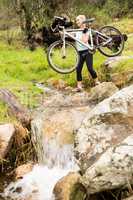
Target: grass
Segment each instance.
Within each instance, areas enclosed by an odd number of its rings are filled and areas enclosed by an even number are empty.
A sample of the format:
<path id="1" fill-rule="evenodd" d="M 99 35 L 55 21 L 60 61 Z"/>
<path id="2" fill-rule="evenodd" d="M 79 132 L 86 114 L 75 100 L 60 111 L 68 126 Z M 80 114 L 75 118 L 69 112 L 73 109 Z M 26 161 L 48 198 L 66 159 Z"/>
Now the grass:
<path id="1" fill-rule="evenodd" d="M 46 84 L 48 79 L 52 79 L 57 80 L 62 79 L 67 82 L 68 86 L 74 86 L 76 83 L 76 76 L 75 72 L 65 75 L 59 74 L 51 69 L 48 64 L 45 52 L 44 52 L 43 48 L 37 48 L 37 50 L 32 52 L 27 48 L 21 45 L 19 42 L 15 44 L 15 42 L 12 46 L 7 44 L 2 38 L 3 33 L 0 32 L 0 39 L 1 37 L 0 44 L 0 88 L 6 88 L 13 92 L 19 99 L 21 103 L 27 106 L 32 109 L 38 106 L 39 100 L 44 90 L 38 88 L 33 82 L 42 82 Z M 107 58 L 98 52 L 94 56 L 94 66 L 97 72 L 100 79 L 103 80 L 105 79 L 101 65 Z M 111 24 L 118 28 L 122 31 L 127 31 L 127 33 L 131 33 L 132 29 L 132 21 L 129 19 L 124 19 L 115 23 Z M 116 68 L 114 72 L 121 72 L 125 70 L 129 70 L 132 69 L 132 59 L 128 59 L 128 60 L 120 62 Z M 133 55 L 133 36 L 131 35 L 125 45 L 125 48 L 122 55 Z M 0 112 L 1 122 L 9 121 L 10 119 L 7 113 L 7 109 L 4 104 L 0 103 Z M 83 76 L 84 82 L 88 87 L 91 83 L 91 80 L 88 75 L 87 69 L 85 66 L 83 69 Z M 128 30 L 124 28 L 128 26 Z"/>
<path id="2" fill-rule="evenodd" d="M 18 45 L 19 46 L 15 45 L 10 46 L 4 42 L 0 40 L 0 88 L 6 88 L 13 92 L 19 99 L 21 103 L 27 106 L 32 109 L 33 108 L 37 106 L 38 106 L 39 98 L 43 92 L 44 91 L 40 89 L 35 86 L 34 82 L 42 82 L 46 83 L 47 80 L 51 78 L 55 80 L 62 79 L 66 81 L 68 85 L 73 86 L 75 85 L 76 81 L 75 82 L 76 79 L 75 72 L 70 74 L 65 75 L 59 74 L 52 70 L 48 65 L 47 59 L 43 49 L 39 47 L 36 51 L 32 52 L 27 48 L 22 48 L 22 46 Z M 10 118 L 7 113 L 7 109 L 5 105 L 1 103 L 0 104 L 0 110 L 1 122 L 9 121 L 11 119 Z M 99 54 L 96 54 L 94 60 L 94 64 L 97 70 L 99 68 L 101 64 L 105 59 L 105 57 Z M 87 69 L 84 68 L 83 73 L 86 80 Z"/>
<path id="3" fill-rule="evenodd" d="M 133 33 L 133 19 L 131 18 L 124 18 L 122 19 L 117 19 L 112 23 L 110 24 L 112 25 L 119 29 L 121 32 L 128 34 Z"/>

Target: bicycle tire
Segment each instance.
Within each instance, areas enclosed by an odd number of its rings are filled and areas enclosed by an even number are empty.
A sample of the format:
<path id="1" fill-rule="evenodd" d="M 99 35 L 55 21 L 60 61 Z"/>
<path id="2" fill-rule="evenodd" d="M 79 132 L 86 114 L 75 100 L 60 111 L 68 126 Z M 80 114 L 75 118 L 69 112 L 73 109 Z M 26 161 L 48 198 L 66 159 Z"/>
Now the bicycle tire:
<path id="1" fill-rule="evenodd" d="M 79 62 L 79 54 L 76 48 L 73 43 L 69 42 L 70 41 L 65 41 L 65 46 L 66 44 L 65 50 L 65 52 L 66 50 L 68 55 L 64 57 L 67 57 L 65 58 L 61 57 L 61 54 L 63 42 L 62 40 L 58 40 L 60 41 L 56 41 L 49 46 L 47 53 L 47 59 L 50 66 L 53 70 L 59 73 L 63 74 L 67 74 L 72 72 L 76 69 L 77 65 Z M 54 62 L 54 57 L 55 57 L 55 61 Z M 64 63 L 64 59 L 66 59 L 65 61 Z M 62 60 L 62 64 L 60 64 L 61 62 Z M 58 63 L 53 63 L 56 62 Z M 59 60 L 60 58 L 60 62 Z M 68 64 L 68 68 L 67 66 Z M 55 56 L 54 55 L 55 53 Z"/>
<path id="2" fill-rule="evenodd" d="M 104 46 L 100 46 L 99 37 L 98 33 L 96 36 L 96 43 L 99 47 L 98 48 L 99 52 L 108 57 L 112 57 L 117 56 L 121 54 L 124 48 L 124 40 L 123 36 L 120 31 L 116 28 L 112 26 L 102 26 L 104 27 L 100 28 L 99 32 L 103 33 L 105 29 L 106 30 L 113 31 L 117 34 L 115 35 L 110 36 L 112 35 L 109 36 L 113 38 L 112 39 L 111 43 L 108 44 Z M 119 45 L 120 45 L 118 49 L 118 45 L 114 38 L 116 37 L 119 37 L 120 42 Z M 107 49 L 109 51 L 110 49 L 110 53 L 106 52 Z"/>

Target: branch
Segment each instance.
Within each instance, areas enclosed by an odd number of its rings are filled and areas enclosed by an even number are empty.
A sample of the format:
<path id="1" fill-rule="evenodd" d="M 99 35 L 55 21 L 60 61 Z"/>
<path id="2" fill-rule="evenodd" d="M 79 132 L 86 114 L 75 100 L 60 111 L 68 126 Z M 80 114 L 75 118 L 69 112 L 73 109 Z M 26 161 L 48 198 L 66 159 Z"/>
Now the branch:
<path id="1" fill-rule="evenodd" d="M 7 104 L 11 114 L 16 117 L 16 119 L 22 123 L 22 125 L 28 129 L 30 129 L 30 127 L 31 117 L 28 109 L 22 105 L 21 104 L 18 100 L 16 96 L 8 90 L 6 89 L 0 89 L 0 100 L 6 104 Z"/>

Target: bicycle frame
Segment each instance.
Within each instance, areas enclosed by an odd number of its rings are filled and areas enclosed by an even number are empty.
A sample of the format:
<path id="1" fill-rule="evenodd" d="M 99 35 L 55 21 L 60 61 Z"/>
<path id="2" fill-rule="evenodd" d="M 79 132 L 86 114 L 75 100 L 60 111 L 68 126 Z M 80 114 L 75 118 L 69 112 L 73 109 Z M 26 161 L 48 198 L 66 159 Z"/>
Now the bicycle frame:
<path id="1" fill-rule="evenodd" d="M 112 38 L 109 37 L 104 34 L 103 34 L 98 31 L 94 30 L 90 28 L 88 30 L 89 34 L 90 44 L 89 43 L 87 44 L 82 41 L 78 39 L 74 36 L 72 35 L 75 33 L 81 31 L 82 33 L 83 29 L 65 29 L 64 26 L 62 31 L 59 31 L 60 34 L 63 41 L 63 46 L 65 49 L 65 40 L 67 35 L 68 37 L 74 39 L 72 40 L 76 41 L 85 46 L 90 50 L 92 50 L 92 51 L 99 47 L 99 45 L 95 46 L 94 45 L 92 31 L 95 34 L 99 35 L 105 42 L 104 41 L 101 45 L 100 43 L 100 46 L 104 46 L 112 41 Z"/>

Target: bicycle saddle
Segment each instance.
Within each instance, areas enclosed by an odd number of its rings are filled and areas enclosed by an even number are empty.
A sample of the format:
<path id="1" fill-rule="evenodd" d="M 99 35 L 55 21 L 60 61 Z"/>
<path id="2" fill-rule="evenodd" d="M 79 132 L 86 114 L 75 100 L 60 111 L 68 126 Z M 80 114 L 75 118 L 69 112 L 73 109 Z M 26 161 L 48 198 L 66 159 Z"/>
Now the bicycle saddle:
<path id="1" fill-rule="evenodd" d="M 93 23 L 91 22 L 95 21 L 95 18 L 91 18 L 89 19 L 85 19 L 87 20 L 83 21 L 84 24 L 89 23 Z"/>

